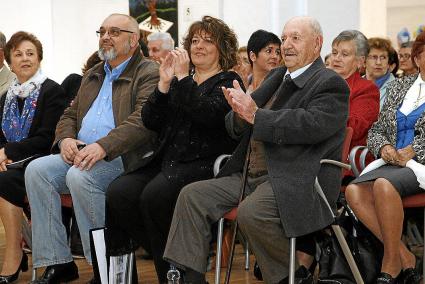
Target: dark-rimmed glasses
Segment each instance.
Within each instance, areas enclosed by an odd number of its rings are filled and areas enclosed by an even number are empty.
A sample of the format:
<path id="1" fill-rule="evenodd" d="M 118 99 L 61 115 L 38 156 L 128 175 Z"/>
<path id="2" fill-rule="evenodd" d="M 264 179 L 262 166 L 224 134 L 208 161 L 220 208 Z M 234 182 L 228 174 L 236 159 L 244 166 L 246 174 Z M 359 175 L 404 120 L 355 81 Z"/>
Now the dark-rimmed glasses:
<path id="1" fill-rule="evenodd" d="M 405 53 L 407 54 L 398 54 L 399 59 L 406 59 L 407 60 L 411 58 L 411 54 Z"/>
<path id="2" fill-rule="evenodd" d="M 99 37 L 103 37 L 106 33 L 108 33 L 110 37 L 118 37 L 121 33 L 122 32 L 130 33 L 134 33 L 134 32 L 127 30 L 121 29 L 117 27 L 112 27 L 108 29 L 102 28 L 100 28 L 96 33 Z"/>

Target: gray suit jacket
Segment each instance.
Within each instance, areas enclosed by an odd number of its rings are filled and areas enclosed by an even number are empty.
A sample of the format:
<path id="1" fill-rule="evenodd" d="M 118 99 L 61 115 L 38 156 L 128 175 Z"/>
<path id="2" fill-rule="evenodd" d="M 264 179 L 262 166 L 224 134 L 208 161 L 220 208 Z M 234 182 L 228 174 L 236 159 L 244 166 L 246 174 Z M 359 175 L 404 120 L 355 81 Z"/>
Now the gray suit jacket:
<path id="1" fill-rule="evenodd" d="M 5 64 L 1 72 L 0 73 L 0 97 L 7 92 L 8 88 L 11 83 L 13 78 L 15 77 L 14 75 L 9 69 Z"/>
<path id="2" fill-rule="evenodd" d="M 349 89 L 345 81 L 339 75 L 325 67 L 322 60 L 318 58 L 305 72 L 296 78 L 284 88 L 280 89 L 276 99 L 270 109 L 261 109 L 257 111 L 253 127 L 246 126 L 243 134 L 239 135 L 235 130 L 240 128 L 240 122 L 234 123 L 239 119 L 232 111 L 227 115 L 226 122 L 229 132 L 232 136 L 241 138 L 240 144 L 222 170 L 218 176 L 224 176 L 241 170 L 248 145 L 250 129 L 252 129 L 252 138 L 264 143 L 266 162 L 270 180 L 279 210 L 282 224 L 288 237 L 304 235 L 321 229 L 329 225 L 333 220 L 329 210 L 314 189 L 314 182 L 317 175 L 331 205 L 335 206 L 340 188 L 341 169 L 334 166 L 320 166 L 320 159 L 327 159 L 340 160 L 348 112 Z M 273 70 L 260 87 L 252 95 L 258 106 L 262 107 L 278 89 L 286 72 L 286 68 L 282 67 Z"/>

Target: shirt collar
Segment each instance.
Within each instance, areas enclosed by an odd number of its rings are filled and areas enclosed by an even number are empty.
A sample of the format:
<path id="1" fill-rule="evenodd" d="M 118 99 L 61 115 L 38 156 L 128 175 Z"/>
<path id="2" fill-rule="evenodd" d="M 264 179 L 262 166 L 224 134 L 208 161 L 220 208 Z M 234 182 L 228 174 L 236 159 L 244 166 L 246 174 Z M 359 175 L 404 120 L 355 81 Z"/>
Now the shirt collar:
<path id="1" fill-rule="evenodd" d="M 124 70 L 128 64 L 131 58 L 130 56 L 129 58 L 111 70 L 111 66 L 109 64 L 107 60 L 104 65 L 104 69 L 106 74 L 111 77 L 112 80 L 116 80 L 121 74 Z"/>
<path id="2" fill-rule="evenodd" d="M 296 70 L 292 72 L 289 72 L 288 68 L 286 72 L 285 75 L 288 74 L 290 75 L 291 79 L 294 79 L 304 73 L 313 63 L 313 62 L 309 64 Z"/>

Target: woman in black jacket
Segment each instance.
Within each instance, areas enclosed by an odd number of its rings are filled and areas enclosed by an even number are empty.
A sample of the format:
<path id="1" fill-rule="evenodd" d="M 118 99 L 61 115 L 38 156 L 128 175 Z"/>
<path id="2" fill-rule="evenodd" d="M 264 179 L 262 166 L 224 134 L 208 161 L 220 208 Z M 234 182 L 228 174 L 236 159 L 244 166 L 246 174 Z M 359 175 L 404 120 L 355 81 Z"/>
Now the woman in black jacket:
<path id="1" fill-rule="evenodd" d="M 142 108 L 142 119 L 146 128 L 157 132 L 159 145 L 150 165 L 126 176 L 120 177 L 111 184 L 107 192 L 107 241 L 108 251 L 112 256 L 130 252 L 140 245 L 152 253 L 160 284 L 165 282 L 169 264 L 162 259 L 175 204 L 179 193 L 183 186 L 195 181 L 212 178 L 214 161 L 221 153 L 231 153 L 236 144 L 228 135 L 225 128 L 224 117 L 230 109 L 220 87 L 231 87 L 234 80 L 242 81 L 234 71 L 229 71 L 236 63 L 237 40 L 233 31 L 223 21 L 206 16 L 202 20 L 192 24 L 184 41 L 184 47 L 173 50 L 163 61 L 160 68 L 160 80 L 156 89 Z"/>
<path id="2" fill-rule="evenodd" d="M 22 209 L 24 205 L 25 191 L 24 176 L 25 168 L 22 164 L 16 169 L 10 164 L 27 158 L 49 154 L 51 145 L 53 141 L 56 124 L 66 105 L 63 89 L 55 82 L 49 79 L 41 72 L 40 65 L 43 56 L 41 43 L 34 35 L 24 32 L 16 32 L 6 44 L 5 51 L 6 60 L 16 76 L 6 94 L 0 98 L 0 124 L 1 128 L 0 137 L 0 215 L 5 229 L 6 243 L 5 256 L 0 277 L 0 283 L 9 283 L 14 281 L 18 278 L 20 271 L 27 270 L 27 258 L 21 248 L 21 221 L 23 213 Z"/>

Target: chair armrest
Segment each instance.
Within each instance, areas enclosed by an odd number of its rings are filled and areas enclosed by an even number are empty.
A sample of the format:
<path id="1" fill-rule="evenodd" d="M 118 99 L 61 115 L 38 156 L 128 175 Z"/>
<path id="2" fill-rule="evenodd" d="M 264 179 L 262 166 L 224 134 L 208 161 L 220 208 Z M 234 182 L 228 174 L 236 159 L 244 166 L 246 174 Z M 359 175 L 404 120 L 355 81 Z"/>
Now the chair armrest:
<path id="1" fill-rule="evenodd" d="M 344 163 L 334 160 L 326 159 L 322 159 L 321 161 L 320 159 L 320 164 L 331 164 L 345 169 L 350 170 L 351 168 L 352 167 L 348 164 Z"/>
<path id="2" fill-rule="evenodd" d="M 213 169 L 213 173 L 215 177 L 216 176 L 220 170 L 222 166 L 227 160 L 231 155 L 227 154 L 223 154 L 216 158 L 216 159 L 214 163 Z"/>
<path id="3" fill-rule="evenodd" d="M 357 177 L 358 177 L 362 171 L 363 171 L 366 166 L 366 159 L 368 152 L 369 154 L 369 149 L 365 146 L 356 146 L 350 151 L 349 158 L 349 162 L 351 166 L 351 168 L 356 178 Z M 357 161 L 356 157 L 359 157 Z"/>

